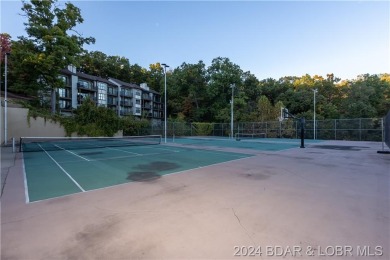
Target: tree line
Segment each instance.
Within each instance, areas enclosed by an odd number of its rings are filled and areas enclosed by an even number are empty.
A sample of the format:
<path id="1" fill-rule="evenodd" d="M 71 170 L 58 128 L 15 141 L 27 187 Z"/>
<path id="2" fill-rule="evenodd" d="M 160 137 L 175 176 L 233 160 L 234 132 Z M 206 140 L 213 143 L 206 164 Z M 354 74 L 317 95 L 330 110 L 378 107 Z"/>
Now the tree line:
<path id="1" fill-rule="evenodd" d="M 207 67 L 203 61 L 193 64 L 184 62 L 179 66 L 167 71 L 168 117 L 193 122 L 230 122 L 230 103 L 233 95 L 235 121 L 263 121 L 276 120 L 280 113 L 280 107 L 287 107 L 292 114 L 305 117 L 309 119 L 313 117 L 314 101 L 314 90 L 316 90 L 316 115 L 318 119 L 359 118 L 383 117 L 390 108 L 390 74 L 364 74 L 350 80 L 341 80 L 331 73 L 324 77 L 317 75 L 287 76 L 277 79 L 269 78 L 260 80 L 249 71 L 244 71 L 227 57 L 215 57 Z M 83 22 L 80 9 L 68 2 L 62 10 L 55 0 L 41 1 L 24 2 L 22 9 L 27 17 L 26 30 L 28 36 L 12 40 L 8 33 L 1 34 L 2 64 L 5 52 L 11 52 L 8 64 L 8 85 L 10 90 L 35 96 L 39 91 L 49 89 L 54 97 L 56 89 L 63 84 L 58 78 L 60 70 L 71 64 L 76 65 L 79 71 L 104 78 L 111 77 L 138 84 L 145 82 L 154 90 L 164 94 L 164 69 L 160 63 L 151 64 L 148 69 L 135 64 L 131 64 L 128 58 L 119 55 L 110 56 L 101 51 L 86 51 L 82 46 L 95 43 L 94 37 L 81 37 L 79 33 L 74 33 L 76 25 Z"/>

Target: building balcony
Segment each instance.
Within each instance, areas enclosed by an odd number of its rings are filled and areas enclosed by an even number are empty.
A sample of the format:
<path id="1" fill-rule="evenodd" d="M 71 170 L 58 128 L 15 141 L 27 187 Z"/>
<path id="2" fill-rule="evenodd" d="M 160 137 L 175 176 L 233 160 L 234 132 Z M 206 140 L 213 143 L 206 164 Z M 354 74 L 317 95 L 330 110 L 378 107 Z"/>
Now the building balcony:
<path id="1" fill-rule="evenodd" d="M 72 98 L 73 97 L 69 94 L 70 95 L 60 96 L 59 95 L 59 99 L 64 100 L 71 100 Z"/>
<path id="2" fill-rule="evenodd" d="M 126 116 L 133 115 L 132 111 L 121 110 L 120 113 L 121 116 Z"/>
<path id="3" fill-rule="evenodd" d="M 150 110 L 151 109 L 151 105 L 149 104 L 145 104 L 144 103 L 143 108 L 146 109 Z"/>
<path id="4" fill-rule="evenodd" d="M 148 95 L 144 95 L 143 94 L 142 99 L 145 100 L 151 101 L 152 100 L 150 96 Z"/>
<path id="5" fill-rule="evenodd" d="M 132 106 L 132 102 L 128 101 L 120 101 L 120 105 L 123 106 L 133 107 Z"/>
<path id="6" fill-rule="evenodd" d="M 133 96 L 133 94 L 132 93 L 128 91 L 122 91 L 124 90 L 120 91 L 120 96 L 124 97 L 128 97 L 132 98 Z"/>
<path id="7" fill-rule="evenodd" d="M 77 99 L 77 103 L 80 105 L 81 104 L 87 100 L 89 100 L 87 99 L 91 100 L 96 103 L 97 102 L 97 98 L 92 96 L 88 96 L 78 95 Z"/>
<path id="8" fill-rule="evenodd" d="M 77 83 L 77 87 L 80 89 L 93 91 L 97 91 L 97 88 L 91 84 L 85 84 Z"/>
<path id="9" fill-rule="evenodd" d="M 108 100 L 107 105 L 112 106 L 117 106 L 118 105 L 118 101 L 109 101 Z"/>
<path id="10" fill-rule="evenodd" d="M 114 96 L 118 96 L 118 91 L 109 91 L 108 90 L 107 95 Z"/>

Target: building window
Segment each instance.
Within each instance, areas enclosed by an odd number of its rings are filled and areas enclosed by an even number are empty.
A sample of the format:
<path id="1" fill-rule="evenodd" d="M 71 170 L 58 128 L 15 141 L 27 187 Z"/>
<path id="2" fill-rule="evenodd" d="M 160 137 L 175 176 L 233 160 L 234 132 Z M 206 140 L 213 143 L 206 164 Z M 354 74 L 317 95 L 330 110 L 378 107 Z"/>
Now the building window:
<path id="1" fill-rule="evenodd" d="M 116 97 L 108 96 L 107 103 L 109 105 L 117 105 L 117 98 Z"/>
<path id="2" fill-rule="evenodd" d="M 110 87 L 108 87 L 108 94 L 113 95 L 117 95 L 117 93 L 118 93 L 116 88 Z"/>
<path id="3" fill-rule="evenodd" d="M 57 91 L 59 97 L 62 98 L 71 98 L 71 93 L 70 89 L 66 88 L 58 88 Z"/>
<path id="4" fill-rule="evenodd" d="M 66 93 L 66 89 L 62 88 L 58 88 L 58 93 L 60 98 L 61 97 L 63 98 L 67 97 Z"/>
<path id="5" fill-rule="evenodd" d="M 137 99 L 136 102 L 137 105 L 140 105 L 140 100 Z"/>
<path id="6" fill-rule="evenodd" d="M 107 89 L 107 84 L 106 83 L 98 82 L 97 81 L 97 86 L 99 90 L 104 91 L 108 90 Z"/>
<path id="7" fill-rule="evenodd" d="M 101 105 L 105 106 L 107 103 L 107 84 L 102 82 L 97 82 L 98 94 L 98 104 Z"/>
<path id="8" fill-rule="evenodd" d="M 60 109 L 71 109 L 71 105 L 70 101 L 64 100 L 59 100 L 59 105 Z"/>
<path id="9" fill-rule="evenodd" d="M 103 93 L 99 93 L 98 100 L 101 101 L 105 101 L 106 99 L 106 95 Z"/>

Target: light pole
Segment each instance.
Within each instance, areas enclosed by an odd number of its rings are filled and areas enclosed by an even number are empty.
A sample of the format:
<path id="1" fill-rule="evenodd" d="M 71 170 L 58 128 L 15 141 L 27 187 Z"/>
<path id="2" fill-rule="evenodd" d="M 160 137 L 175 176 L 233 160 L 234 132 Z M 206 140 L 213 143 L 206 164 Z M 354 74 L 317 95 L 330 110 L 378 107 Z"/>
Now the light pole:
<path id="1" fill-rule="evenodd" d="M 314 98 L 314 109 L 313 128 L 314 133 L 313 138 L 315 141 L 316 137 L 316 93 L 319 91 L 316 89 L 313 90 Z"/>
<path id="2" fill-rule="evenodd" d="M 230 104 L 231 102 L 231 139 L 233 139 L 234 138 L 233 133 L 234 135 L 233 131 L 234 117 L 234 111 L 233 107 L 234 103 L 234 92 L 235 84 L 231 84 L 230 86 L 232 89 L 232 96 Z"/>
<path id="3" fill-rule="evenodd" d="M 5 52 L 5 86 L 4 103 L 4 144 L 7 145 L 7 140 L 8 138 L 7 133 L 8 129 L 7 122 L 7 71 L 8 55 L 11 54 L 7 52 L 6 54 Z"/>
<path id="4" fill-rule="evenodd" d="M 166 76 L 166 68 L 169 67 L 167 64 L 163 63 L 162 66 L 164 66 L 165 83 L 164 86 L 164 141 L 166 144 L 167 140 L 167 93 Z"/>

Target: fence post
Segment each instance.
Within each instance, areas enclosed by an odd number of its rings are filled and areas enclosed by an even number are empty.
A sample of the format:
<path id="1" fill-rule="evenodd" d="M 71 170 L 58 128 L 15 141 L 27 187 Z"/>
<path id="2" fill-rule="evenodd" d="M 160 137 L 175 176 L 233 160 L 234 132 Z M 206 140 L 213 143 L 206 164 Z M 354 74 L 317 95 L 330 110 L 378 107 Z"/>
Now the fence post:
<path id="1" fill-rule="evenodd" d="M 359 118 L 359 141 L 361 141 L 361 137 L 362 127 L 362 123 L 361 125 L 362 121 L 361 123 L 361 118 Z"/>
<path id="2" fill-rule="evenodd" d="M 282 126 L 282 122 L 280 120 L 279 122 L 279 138 L 282 138 L 282 129 L 281 131 Z"/>
<path id="3" fill-rule="evenodd" d="M 334 135 L 336 141 L 337 139 L 337 119 L 334 119 Z"/>

